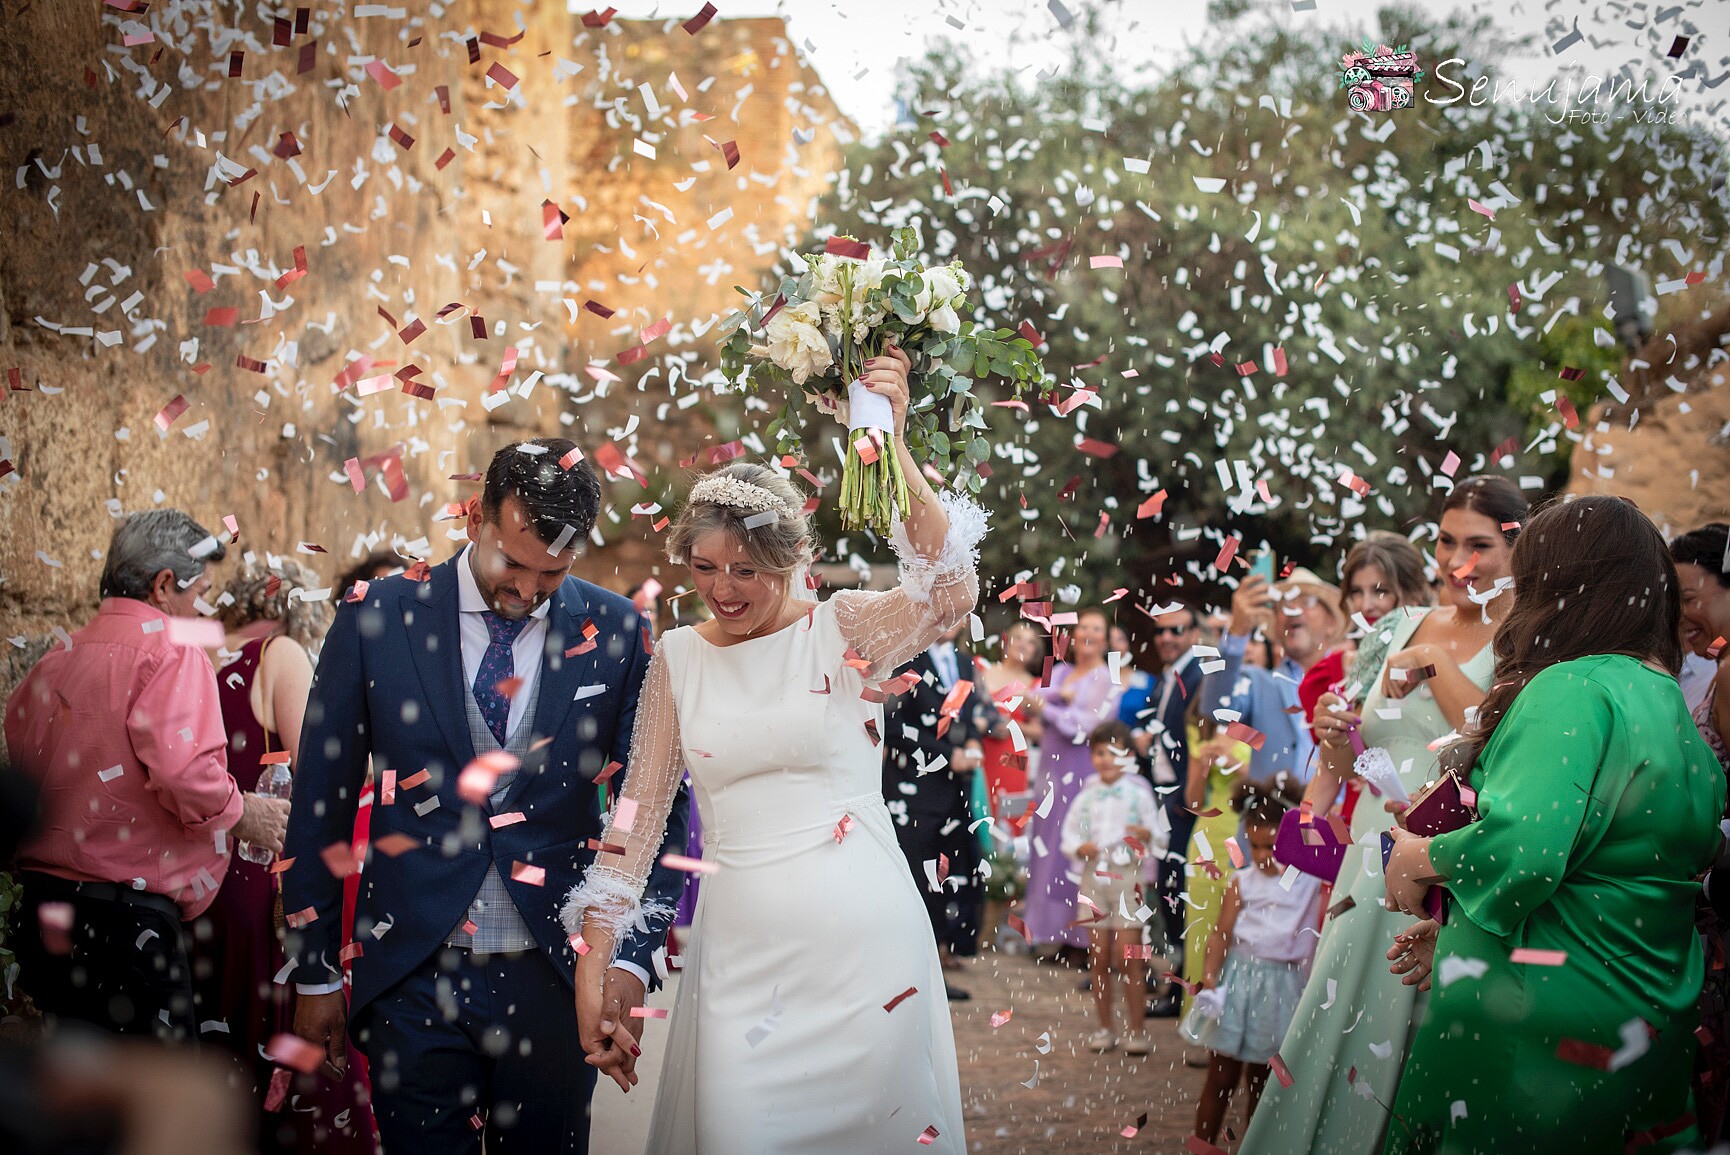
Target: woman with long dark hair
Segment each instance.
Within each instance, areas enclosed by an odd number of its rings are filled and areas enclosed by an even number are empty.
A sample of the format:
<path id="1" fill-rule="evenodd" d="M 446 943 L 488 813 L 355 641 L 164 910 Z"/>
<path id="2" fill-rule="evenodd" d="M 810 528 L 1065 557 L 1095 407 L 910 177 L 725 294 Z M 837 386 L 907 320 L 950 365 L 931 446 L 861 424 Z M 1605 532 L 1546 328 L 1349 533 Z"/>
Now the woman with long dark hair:
<path id="1" fill-rule="evenodd" d="M 1477 821 L 1429 839 L 1396 830 L 1386 873 L 1387 904 L 1420 917 L 1430 885 L 1445 884 L 1452 897 L 1446 926 L 1426 920 L 1405 932 L 1389 955 L 1408 983 L 1427 983 L 1432 964 L 1443 970 L 1400 1082 L 1386 1149 L 1391 1152 L 1666 1151 L 1698 1139 L 1687 1092 L 1703 966 L 1693 927 L 1695 880 L 1718 850 L 1725 778 L 1691 721 L 1678 685 L 1680 600 L 1676 570 L 1657 530 L 1632 504 L 1615 497 L 1586 497 L 1551 505 L 1529 520 L 1512 555 L 1516 602 L 1495 635 L 1496 679 L 1464 737 L 1448 749 L 1442 763 L 1475 790 Z"/>

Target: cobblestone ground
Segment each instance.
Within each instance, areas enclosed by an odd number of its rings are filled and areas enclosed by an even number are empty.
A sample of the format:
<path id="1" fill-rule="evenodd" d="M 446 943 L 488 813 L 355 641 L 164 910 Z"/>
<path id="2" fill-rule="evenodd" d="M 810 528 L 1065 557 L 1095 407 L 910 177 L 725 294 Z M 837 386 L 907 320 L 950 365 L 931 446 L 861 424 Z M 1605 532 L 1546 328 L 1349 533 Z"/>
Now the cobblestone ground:
<path id="1" fill-rule="evenodd" d="M 1185 1049 L 1176 1018 L 1148 1020 L 1154 1051 L 1145 1057 L 1132 1057 L 1118 1050 L 1100 1056 L 1085 1049 L 1086 1036 L 1096 1027 L 1091 995 L 1080 989 L 1084 972 L 1050 963 L 1036 964 L 1030 956 L 999 953 L 988 948 L 951 977 L 955 985 L 973 994 L 972 1001 L 951 1003 L 970 1150 L 984 1155 L 1042 1155 L 1046 1153 L 1184 1152 L 1205 1071 L 1183 1065 Z M 1148 1119 L 1132 1139 L 1120 1134 L 1145 1112 Z M 1244 1127 L 1235 1105 L 1227 1124 L 1238 1134 Z M 993 1029 L 992 1014 L 1011 1011 L 1010 1020 Z M 1049 1054 L 1038 1053 L 1049 1032 Z"/>

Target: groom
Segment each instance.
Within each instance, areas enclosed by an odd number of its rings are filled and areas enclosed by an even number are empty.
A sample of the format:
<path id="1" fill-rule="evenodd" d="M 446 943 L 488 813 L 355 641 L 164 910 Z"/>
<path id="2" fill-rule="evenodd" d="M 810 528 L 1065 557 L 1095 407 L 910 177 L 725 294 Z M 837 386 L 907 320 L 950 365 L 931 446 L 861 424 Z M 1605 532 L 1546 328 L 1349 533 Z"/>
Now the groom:
<path id="1" fill-rule="evenodd" d="M 561 899 L 592 861 L 603 824 L 596 778 L 622 783 L 640 686 L 649 661 L 646 624 L 628 600 L 569 575 L 599 510 L 599 482 L 568 439 L 546 438 L 507 446 L 492 458 L 480 501 L 469 508 L 467 548 L 424 574 L 380 579 L 346 596 L 325 642 L 307 710 L 285 847 L 284 904 L 297 989 L 296 1032 L 324 1050 L 327 1067 L 339 1071 L 346 1061 L 345 1030 L 369 1059 L 376 1119 L 387 1155 L 499 1152 L 585 1152 L 596 1067 L 585 1063 L 573 1003 L 575 957 L 557 915 Z M 653 955 L 666 927 L 653 924 L 622 943 L 605 988 L 608 1005 L 639 1037 L 642 1020 L 628 1015 L 656 985 Z M 376 800 L 355 917 L 351 1000 L 346 1008 L 341 982 L 343 874 L 370 756 Z M 662 867 L 650 878 L 649 895 L 677 904 L 683 876 Z M 617 1080 L 634 1079 L 635 1051 L 615 1046 L 600 1068 Z M 683 850 L 689 811 L 682 794 L 668 823 L 667 848 Z"/>

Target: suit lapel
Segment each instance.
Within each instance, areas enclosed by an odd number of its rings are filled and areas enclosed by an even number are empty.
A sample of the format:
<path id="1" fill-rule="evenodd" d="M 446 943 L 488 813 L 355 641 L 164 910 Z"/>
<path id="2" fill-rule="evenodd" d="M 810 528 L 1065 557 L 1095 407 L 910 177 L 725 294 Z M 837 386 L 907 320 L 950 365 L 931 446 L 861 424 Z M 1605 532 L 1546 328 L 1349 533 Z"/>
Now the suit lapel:
<path id="1" fill-rule="evenodd" d="M 455 759 L 450 785 L 454 785 L 454 773 L 473 760 L 476 754 L 468 731 L 458 612 L 456 567 L 462 554 L 430 570 L 431 597 L 422 599 L 411 591 L 401 597 L 400 604 L 411 653 L 428 705 Z"/>

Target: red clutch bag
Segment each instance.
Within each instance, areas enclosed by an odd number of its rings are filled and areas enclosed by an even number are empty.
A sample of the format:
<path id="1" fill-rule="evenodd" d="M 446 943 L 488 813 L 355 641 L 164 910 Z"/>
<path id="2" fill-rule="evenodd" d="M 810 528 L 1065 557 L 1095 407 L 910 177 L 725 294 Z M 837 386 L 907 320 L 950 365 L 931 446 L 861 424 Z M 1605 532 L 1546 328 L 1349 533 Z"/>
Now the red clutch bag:
<path id="1" fill-rule="evenodd" d="M 1451 773 L 1445 773 L 1414 796 L 1410 804 L 1399 820 L 1403 827 L 1414 834 L 1430 837 L 1460 829 L 1476 820 L 1475 793 Z M 1447 922 L 1447 891 L 1442 885 L 1430 886 L 1425 899 L 1425 912 L 1442 925 Z"/>

